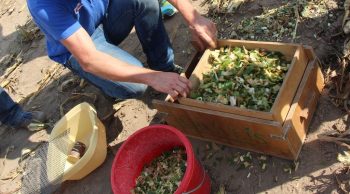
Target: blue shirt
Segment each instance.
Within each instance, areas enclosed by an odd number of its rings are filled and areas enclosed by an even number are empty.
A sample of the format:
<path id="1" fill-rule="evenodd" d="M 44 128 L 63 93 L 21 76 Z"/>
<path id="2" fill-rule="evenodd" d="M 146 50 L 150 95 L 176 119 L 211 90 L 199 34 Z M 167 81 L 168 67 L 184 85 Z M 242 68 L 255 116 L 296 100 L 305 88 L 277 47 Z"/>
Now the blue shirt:
<path id="1" fill-rule="evenodd" d="M 64 65 L 72 54 L 60 43 L 60 41 L 69 37 L 81 27 L 83 27 L 91 36 L 95 30 L 101 23 L 108 7 L 108 0 L 27 0 L 29 10 L 35 22 L 45 35 L 46 37 L 46 44 L 49 58 Z"/>

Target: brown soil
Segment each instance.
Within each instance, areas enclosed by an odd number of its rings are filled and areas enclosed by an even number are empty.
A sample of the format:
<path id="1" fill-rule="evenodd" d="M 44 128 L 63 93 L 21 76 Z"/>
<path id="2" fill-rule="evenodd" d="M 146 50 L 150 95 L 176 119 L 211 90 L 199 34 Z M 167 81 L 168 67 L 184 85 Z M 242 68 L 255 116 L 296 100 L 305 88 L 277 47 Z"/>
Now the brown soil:
<path id="1" fill-rule="evenodd" d="M 97 98 L 81 97 L 69 101 L 63 107 L 65 113 L 80 102 L 86 101 L 94 105 L 107 130 L 107 140 L 109 144 L 107 159 L 100 167 L 82 180 L 65 182 L 58 193 L 112 193 L 110 183 L 110 171 L 113 159 L 119 147 L 126 138 L 140 128 L 163 121 L 163 116 L 154 109 L 151 103 L 151 99 L 164 99 L 164 95 L 159 94 L 151 89 L 141 98 L 125 101 L 118 111 L 114 114 L 112 106 L 114 102 L 107 98 L 96 88 L 89 84 L 81 88 L 78 81 L 61 91 L 59 89 L 62 83 L 67 80 L 75 77 L 71 72 L 49 60 L 46 55 L 44 39 L 40 38 L 33 40 L 28 43 L 18 43 L 19 37 L 15 26 L 25 24 L 28 16 L 25 0 L 0 0 L 0 59 L 12 54 L 16 55 L 22 50 L 19 57 L 23 58 L 23 63 L 6 79 L 11 81 L 6 88 L 14 99 L 21 102 L 26 110 L 42 110 L 47 114 L 53 124 L 61 118 L 60 111 L 60 105 L 76 93 L 93 93 Z M 342 110 L 334 106 L 327 95 L 323 94 L 309 130 L 308 135 L 298 160 L 299 165 L 296 171 L 284 172 L 286 168 L 293 166 L 293 162 L 272 157 L 268 157 L 266 170 L 262 170 L 257 158 L 261 154 L 253 154 L 253 165 L 248 168 L 239 169 L 231 162 L 235 153 L 246 154 L 246 151 L 202 141 L 191 139 L 198 158 L 208 172 L 212 180 L 212 193 L 216 193 L 222 185 L 228 193 L 341 193 L 335 177 L 335 172 L 340 172 L 343 167 L 337 160 L 337 154 L 344 150 L 334 144 L 317 141 L 317 134 L 336 129 L 342 131 L 349 129 L 350 122 L 347 114 Z M 323 69 L 329 67 L 338 68 L 337 55 L 341 54 L 345 37 L 341 34 L 342 1 L 328 0 L 330 12 L 336 16 L 331 22 L 327 22 L 327 16 L 303 21 L 299 25 L 296 42 L 312 46 L 323 63 Z M 0 193 L 15 193 L 21 187 L 22 165 L 25 161 L 20 163 L 21 151 L 25 149 L 33 149 L 49 138 L 51 128 L 37 132 L 31 132 L 0 126 Z M 221 19 L 215 19 L 220 31 L 219 37 L 230 38 L 232 31 L 230 26 L 237 24 L 242 18 L 260 14 L 262 8 L 271 8 L 281 6 L 285 1 L 271 0 L 250 1 L 241 6 L 235 14 L 220 15 Z M 176 63 L 182 65 L 186 64 L 194 50 L 190 45 L 190 38 L 187 26 L 179 14 L 165 22 L 174 47 Z M 144 62 L 146 62 L 141 47 L 133 31 L 128 38 L 120 45 Z M 192 1 L 203 15 L 208 11 L 206 6 L 201 6 L 199 1 Z M 0 65 L 0 76 L 15 63 L 13 62 Z M 38 90 L 39 86 L 47 78 L 48 72 L 51 72 L 47 83 Z M 324 22 L 331 23 L 328 27 L 324 27 Z M 286 37 L 283 41 L 290 42 Z M 210 17 L 217 18 L 217 14 Z"/>

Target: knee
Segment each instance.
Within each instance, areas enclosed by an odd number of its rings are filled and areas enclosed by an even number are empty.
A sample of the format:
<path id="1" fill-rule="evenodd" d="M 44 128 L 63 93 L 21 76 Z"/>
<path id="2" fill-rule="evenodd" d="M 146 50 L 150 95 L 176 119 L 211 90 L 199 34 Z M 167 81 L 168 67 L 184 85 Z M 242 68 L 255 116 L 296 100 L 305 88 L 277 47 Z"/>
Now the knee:
<path id="1" fill-rule="evenodd" d="M 155 13 L 159 12 L 160 7 L 159 6 L 159 1 L 157 0 L 136 0 L 139 2 L 140 6 L 141 7 L 145 10 L 151 12 L 151 13 Z"/>
<path id="2" fill-rule="evenodd" d="M 100 88 L 102 89 L 104 93 L 113 98 L 118 98 L 125 99 L 134 98 L 142 96 L 145 92 L 147 88 L 147 86 L 143 84 L 131 83 L 121 83 L 119 84 L 115 84 L 117 85 L 116 88 L 113 89 L 109 88 Z"/>

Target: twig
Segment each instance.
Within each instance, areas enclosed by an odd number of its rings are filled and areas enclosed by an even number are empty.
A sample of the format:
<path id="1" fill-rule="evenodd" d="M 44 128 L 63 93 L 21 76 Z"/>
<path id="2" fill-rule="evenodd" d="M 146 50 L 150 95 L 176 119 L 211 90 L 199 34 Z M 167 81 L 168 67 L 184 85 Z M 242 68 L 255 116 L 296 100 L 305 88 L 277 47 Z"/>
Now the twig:
<path id="1" fill-rule="evenodd" d="M 86 85 L 86 81 L 83 79 L 81 79 L 79 85 L 80 88 L 84 88 Z"/>
<path id="2" fill-rule="evenodd" d="M 30 97 L 27 103 L 26 103 L 27 105 L 31 103 L 33 99 L 37 96 L 42 89 L 47 86 L 47 84 L 57 75 L 55 74 L 59 74 L 58 71 L 59 70 L 61 66 L 60 64 L 55 64 L 57 65 L 52 68 L 53 70 L 46 74 L 46 76 L 38 83 L 39 85 L 38 89 L 33 93 L 28 96 L 29 97 L 30 95 Z"/>
<path id="3" fill-rule="evenodd" d="M 348 193 L 349 192 L 345 190 L 342 186 L 343 182 L 342 184 L 341 182 L 336 174 L 335 173 L 335 178 L 338 186 L 344 193 Z"/>
<path id="4" fill-rule="evenodd" d="M 350 145 L 347 144 L 341 141 L 350 142 L 350 139 L 338 137 L 332 137 L 324 135 L 318 135 L 318 139 L 321 141 L 332 142 L 337 144 L 348 148 L 349 149 L 350 149 Z"/>
<path id="5" fill-rule="evenodd" d="M 343 31 L 336 33 L 332 35 L 331 34 L 331 38 L 337 37 L 338 36 L 343 35 Z"/>
<path id="6" fill-rule="evenodd" d="M 344 100 L 344 108 L 346 111 L 348 115 L 350 115 L 350 111 L 348 107 L 348 100 Z"/>
<path id="7" fill-rule="evenodd" d="M 294 9 L 296 17 L 296 22 L 293 34 L 292 40 L 294 43 L 297 33 L 298 24 L 300 19 L 298 8 L 298 4 L 299 4 L 297 0 L 297 3 L 294 7 Z"/>
<path id="8" fill-rule="evenodd" d="M 16 174 L 14 176 L 10 176 L 2 178 L 0 179 L 3 181 L 10 180 L 10 182 L 11 182 L 19 176 L 17 175 L 19 175 L 23 172 L 21 171 L 16 171 Z"/>
<path id="9" fill-rule="evenodd" d="M 21 63 L 22 65 L 22 61 L 20 58 L 19 60 L 15 62 L 12 66 L 7 69 L 3 76 L 1 76 L 0 80 L 3 81 L 13 73 L 11 72 L 13 72 L 18 68 Z"/>
<path id="10" fill-rule="evenodd" d="M 0 87 L 5 88 L 9 83 L 10 85 L 11 81 L 7 79 L 6 80 L 0 83 Z"/>
<path id="11" fill-rule="evenodd" d="M 342 64 L 341 75 L 340 88 L 340 92 L 342 92 L 344 78 L 346 66 L 346 62 L 344 58 L 341 60 Z"/>
<path id="12" fill-rule="evenodd" d="M 114 111 L 113 109 L 112 111 L 102 118 L 101 117 L 101 121 L 104 121 L 108 119 L 116 113 L 115 109 Z"/>
<path id="13" fill-rule="evenodd" d="M 319 140 L 330 141 L 339 141 L 350 142 L 350 139 L 347 138 L 335 137 L 320 135 L 318 137 Z"/>
<path id="14" fill-rule="evenodd" d="M 4 171 L 6 164 L 7 156 L 12 150 L 13 152 L 14 146 L 12 145 L 8 147 L 7 147 L 5 155 L 3 161 L 2 169 L 0 169 L 0 177 L 2 177 L 3 169 Z"/>
<path id="15" fill-rule="evenodd" d="M 30 150 L 29 152 L 22 155 L 21 156 L 21 157 L 18 162 L 18 164 L 19 164 L 26 159 L 39 148 L 42 144 L 46 142 L 47 141 L 40 141 L 34 148 L 30 149 Z"/>

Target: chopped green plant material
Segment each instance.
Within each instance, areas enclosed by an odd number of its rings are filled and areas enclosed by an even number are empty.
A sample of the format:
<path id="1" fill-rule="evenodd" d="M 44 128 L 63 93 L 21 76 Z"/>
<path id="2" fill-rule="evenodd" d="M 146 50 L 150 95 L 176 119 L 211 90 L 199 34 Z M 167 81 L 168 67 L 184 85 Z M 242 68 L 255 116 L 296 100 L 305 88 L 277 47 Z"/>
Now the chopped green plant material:
<path id="1" fill-rule="evenodd" d="M 238 152 L 237 152 L 228 160 L 229 164 L 233 166 L 237 170 L 245 169 L 249 168 L 253 166 L 253 158 L 250 152 L 245 153 L 247 154 L 242 154 Z"/>
<path id="2" fill-rule="evenodd" d="M 267 164 L 267 157 L 264 155 L 260 155 L 262 156 L 258 157 L 259 164 L 261 168 L 263 171 L 266 170 Z"/>
<path id="3" fill-rule="evenodd" d="M 226 190 L 224 185 L 220 185 L 219 190 L 216 194 L 227 194 Z"/>
<path id="4" fill-rule="evenodd" d="M 187 156 L 184 148 L 176 148 L 172 150 L 165 152 L 160 156 L 155 159 L 149 164 L 144 167 L 142 171 L 140 176 L 136 180 L 136 184 L 135 188 L 130 192 L 133 194 L 155 194 L 174 193 L 177 189 L 180 184 L 185 172 L 187 164 Z"/>
<path id="5" fill-rule="evenodd" d="M 198 88 L 191 93 L 191 98 L 203 101 L 210 102 L 262 111 L 270 111 L 271 108 L 279 91 L 290 64 L 281 53 L 268 51 L 263 49 L 258 49 L 248 50 L 243 47 L 223 47 L 219 49 L 211 51 L 209 58 L 209 63 L 212 69 L 208 72 L 203 74 L 203 79 Z"/>

